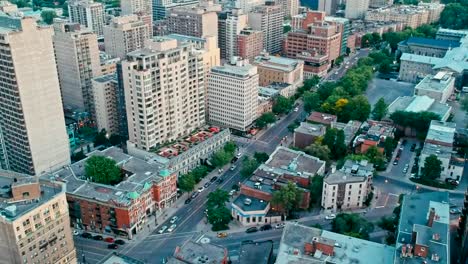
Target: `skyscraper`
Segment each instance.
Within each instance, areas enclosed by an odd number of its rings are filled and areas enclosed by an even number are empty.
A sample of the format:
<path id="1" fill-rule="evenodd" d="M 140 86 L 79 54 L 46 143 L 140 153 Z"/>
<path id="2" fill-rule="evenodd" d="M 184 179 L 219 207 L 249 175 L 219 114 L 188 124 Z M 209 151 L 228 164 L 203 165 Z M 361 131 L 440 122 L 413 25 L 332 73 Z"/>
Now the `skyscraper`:
<path id="1" fill-rule="evenodd" d="M 226 53 L 225 51 L 226 56 L 225 58 L 229 60 L 232 56 L 237 56 L 237 39 L 238 35 L 241 31 L 243 29 L 247 26 L 247 19 L 248 19 L 247 15 L 243 13 L 242 9 L 234 9 L 231 13 L 227 15 L 225 29 Z"/>
<path id="2" fill-rule="evenodd" d="M 247 29 L 242 30 L 238 36 L 237 43 L 238 51 L 237 55 L 242 58 L 251 61 L 263 51 L 263 33 L 260 31 L 256 31 L 249 28 L 245 28 Z"/>
<path id="3" fill-rule="evenodd" d="M 148 151 L 159 144 L 172 141 L 191 132 L 205 123 L 204 80 L 204 69 L 203 54 L 194 48 L 194 44 L 186 42 L 179 42 L 175 39 L 167 37 L 157 37 L 148 41 L 144 48 L 127 54 L 127 60 L 122 62 L 123 80 L 128 123 L 129 141 L 134 147 Z"/>
<path id="4" fill-rule="evenodd" d="M 71 22 L 78 23 L 88 28 L 98 35 L 98 37 L 103 37 L 103 28 L 105 24 L 104 9 L 102 3 L 95 3 L 91 0 L 70 0 L 68 4 L 69 18 Z"/>
<path id="5" fill-rule="evenodd" d="M 196 7 L 175 7 L 170 10 L 167 19 L 167 32 L 171 34 L 173 33 L 197 37 L 212 36 L 218 36 L 218 25 L 216 12 L 221 10 L 220 5 L 215 5 L 211 2 L 206 2 L 208 3 L 201 4 Z"/>
<path id="6" fill-rule="evenodd" d="M 235 8 L 240 9 L 246 14 L 256 7 L 259 6 L 263 5 L 265 2 L 265 0 L 235 0 L 234 3 Z"/>
<path id="7" fill-rule="evenodd" d="M 363 19 L 369 6 L 369 0 L 348 0 L 346 3 L 345 13 L 345 17 L 349 19 Z"/>
<path id="8" fill-rule="evenodd" d="M 121 10 L 122 10 L 121 14 L 122 16 L 135 14 L 139 16 L 143 22 L 144 21 L 147 24 L 150 30 L 150 34 L 152 35 L 151 33 L 153 17 L 153 4 L 151 0 L 122 0 L 121 3 Z"/>
<path id="9" fill-rule="evenodd" d="M 53 29 L 49 27 L 38 27 L 34 18 L 21 16 L 18 12 L 0 13 L 0 27 L 1 59 L 3 67 L 0 68 L 0 76 L 3 80 L 0 89 L 0 124 L 3 136 L 6 158 L 10 169 L 14 171 L 34 175 L 38 175 L 55 170 L 70 163 L 70 154 L 68 137 L 66 131 L 58 78 L 52 42 Z"/>
<path id="10" fill-rule="evenodd" d="M 113 18 L 110 24 L 104 27 L 104 40 L 106 53 L 114 57 L 124 58 L 128 52 L 143 48 L 146 40 L 150 38 L 150 27 L 135 14 L 125 16 Z"/>
<path id="11" fill-rule="evenodd" d="M 74 111 L 87 112 L 94 116 L 92 85 L 92 78 L 99 75 L 101 70 L 97 36 L 88 29 L 81 29 L 80 24 L 67 22 L 62 20 L 56 20 L 54 24 L 54 32 L 53 40 L 60 86 L 62 97 L 64 107 Z"/>
<path id="12" fill-rule="evenodd" d="M 273 2 L 266 2 L 265 5 L 260 6 L 255 8 L 250 12 L 248 16 L 248 20 L 250 25 L 254 30 L 258 30 L 263 32 L 264 48 L 271 54 L 275 54 L 280 52 L 282 47 L 281 41 L 282 43 L 283 25 L 282 27 L 283 19 L 283 15 L 281 7 Z"/>

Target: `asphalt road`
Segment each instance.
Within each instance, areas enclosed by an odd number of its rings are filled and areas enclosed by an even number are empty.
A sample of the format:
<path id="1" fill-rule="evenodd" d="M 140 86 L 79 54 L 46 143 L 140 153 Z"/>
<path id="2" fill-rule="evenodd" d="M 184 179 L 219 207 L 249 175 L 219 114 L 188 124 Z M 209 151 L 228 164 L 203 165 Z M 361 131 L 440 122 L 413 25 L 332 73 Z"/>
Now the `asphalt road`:
<path id="1" fill-rule="evenodd" d="M 361 58 L 368 56 L 370 50 L 366 48 L 356 51 L 356 53 L 345 59 L 342 65 L 338 68 L 331 71 L 327 79 L 325 80 L 329 81 L 336 81 L 342 78 L 348 69 L 356 65 L 357 61 Z"/>

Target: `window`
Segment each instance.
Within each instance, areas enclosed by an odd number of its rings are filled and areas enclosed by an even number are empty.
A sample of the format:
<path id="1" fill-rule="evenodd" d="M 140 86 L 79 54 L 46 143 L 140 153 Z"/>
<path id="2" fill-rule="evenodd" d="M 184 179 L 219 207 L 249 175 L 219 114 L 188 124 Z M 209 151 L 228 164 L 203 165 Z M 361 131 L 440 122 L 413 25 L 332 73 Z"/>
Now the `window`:
<path id="1" fill-rule="evenodd" d="M 29 197 L 30 193 L 29 195 L 29 192 L 23 192 L 22 196 L 23 194 L 23 198 L 25 198 Z"/>

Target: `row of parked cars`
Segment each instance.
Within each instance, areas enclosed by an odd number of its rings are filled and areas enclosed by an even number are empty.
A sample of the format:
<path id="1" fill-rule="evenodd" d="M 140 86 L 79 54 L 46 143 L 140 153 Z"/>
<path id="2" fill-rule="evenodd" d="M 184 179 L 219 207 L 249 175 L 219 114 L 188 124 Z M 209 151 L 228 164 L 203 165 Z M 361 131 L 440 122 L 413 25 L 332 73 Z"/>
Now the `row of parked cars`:
<path id="1" fill-rule="evenodd" d="M 91 239 L 99 241 L 103 241 L 109 243 L 107 247 L 110 249 L 118 249 L 119 245 L 124 245 L 125 243 L 125 241 L 121 239 L 115 239 L 111 237 L 108 237 L 104 238 L 103 236 L 99 235 L 92 235 L 92 234 L 87 232 L 83 232 L 82 234 L 81 232 L 81 237 L 88 239 Z M 74 231 L 74 235 L 78 235 L 77 231 Z"/>

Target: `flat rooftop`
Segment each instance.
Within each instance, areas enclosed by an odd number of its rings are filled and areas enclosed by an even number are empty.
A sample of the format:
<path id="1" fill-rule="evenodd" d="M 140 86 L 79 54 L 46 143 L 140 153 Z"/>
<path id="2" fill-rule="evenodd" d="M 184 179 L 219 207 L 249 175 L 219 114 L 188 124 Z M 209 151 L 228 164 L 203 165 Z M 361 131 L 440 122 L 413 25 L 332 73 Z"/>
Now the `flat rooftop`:
<path id="1" fill-rule="evenodd" d="M 259 66 L 259 67 L 270 68 L 276 70 L 288 72 L 292 71 L 297 68 L 299 64 L 301 64 L 299 60 L 292 59 L 284 57 L 271 56 L 271 55 L 264 54 L 259 56 L 255 57 L 253 64 Z"/>
<path id="2" fill-rule="evenodd" d="M 198 243 L 191 241 L 187 241 L 186 243 L 176 249 L 174 256 L 176 258 L 187 262 L 196 264 L 201 263 L 223 263 L 224 259 L 227 258 L 227 250 L 223 247 L 214 244 L 208 243 L 206 244 Z"/>
<path id="3" fill-rule="evenodd" d="M 289 174 L 297 176 L 307 177 L 308 178 L 316 174 L 319 170 L 325 166 L 325 162 L 317 158 L 307 154 L 301 151 L 296 151 L 285 147 L 279 146 L 275 150 L 270 156 L 270 158 L 265 162 L 265 166 L 270 168 L 273 171 L 280 171 L 284 174 Z"/>
<path id="4" fill-rule="evenodd" d="M 273 253 L 273 241 L 267 240 L 268 241 L 252 242 L 242 242 L 240 247 L 238 263 L 245 264 L 270 264 L 271 259 L 270 258 Z"/>
<path id="5" fill-rule="evenodd" d="M 324 183 L 325 182 L 330 185 L 333 185 L 345 183 L 354 183 L 363 182 L 367 181 L 367 177 L 365 176 L 358 175 L 339 170 L 338 170 L 333 173 L 328 174 L 324 179 Z"/>
<path id="6" fill-rule="evenodd" d="M 449 144 L 453 144 L 456 130 L 456 123 L 449 122 L 445 122 L 434 120 L 432 120 L 426 137 L 426 141 L 434 141 L 443 142 Z"/>
<path id="7" fill-rule="evenodd" d="M 329 125 L 335 122 L 337 122 L 337 116 L 333 115 L 314 111 L 314 112 L 311 113 L 307 119 L 307 120 L 315 123 L 319 123 L 327 125 Z"/>
<path id="8" fill-rule="evenodd" d="M 410 112 L 421 112 L 425 111 L 432 112 L 439 115 L 442 118 L 448 114 L 451 110 L 451 106 L 437 102 L 433 99 L 427 96 L 400 96 L 391 103 L 388 108 L 388 113 L 390 114 L 398 110 Z"/>
<path id="9" fill-rule="evenodd" d="M 304 226 L 296 223 L 287 223 L 283 232 L 277 257 L 276 264 L 302 264 L 329 263 L 352 264 L 356 263 L 363 264 L 392 264 L 395 250 L 395 248 L 390 246 L 347 236 L 323 230 L 311 227 Z M 329 245 L 333 247 L 333 256 L 328 256 L 318 250 L 312 255 L 305 254 L 305 243 L 313 243 L 314 239 L 320 243 Z"/>
<path id="10" fill-rule="evenodd" d="M 241 194 L 235 199 L 233 203 L 238 207 L 245 212 L 250 211 L 258 211 L 265 210 L 270 202 L 265 201 L 252 197 Z"/>
<path id="11" fill-rule="evenodd" d="M 453 88 L 454 81 L 455 79 L 452 75 L 447 72 L 440 72 L 434 75 L 428 75 L 415 86 L 415 89 L 434 91 L 438 92 L 442 92 L 448 89 Z"/>
<path id="12" fill-rule="evenodd" d="M 424 145 L 423 149 L 421 150 L 421 154 L 430 156 L 431 155 L 436 155 L 439 159 L 441 158 L 450 159 L 452 155 L 453 150 L 452 147 L 445 146 L 428 143 L 426 142 Z"/>
<path id="13" fill-rule="evenodd" d="M 139 259 L 132 258 L 128 256 L 116 252 L 112 252 L 106 256 L 105 257 L 105 258 L 101 260 L 98 264 L 142 264 L 146 263 L 146 262 L 138 260 Z"/>
<path id="14" fill-rule="evenodd" d="M 240 66 L 234 65 L 226 64 L 222 66 L 216 66 L 211 68 L 211 73 L 219 74 L 223 75 L 227 75 L 231 77 L 240 78 L 247 78 L 257 74 L 257 67 L 253 65 L 249 64 L 239 65 Z"/>
<path id="15" fill-rule="evenodd" d="M 323 136 L 326 132 L 326 128 L 324 125 L 318 124 L 313 124 L 305 122 L 301 122 L 299 127 L 298 127 L 293 131 L 296 133 L 300 133 L 309 135 L 314 136 Z"/>
<path id="16" fill-rule="evenodd" d="M 412 45 L 416 45 L 430 47 L 442 48 L 446 49 L 458 47 L 460 46 L 460 42 L 458 41 L 447 40 L 441 39 L 436 39 L 417 37 L 410 37 L 406 42 L 407 44 Z"/>

